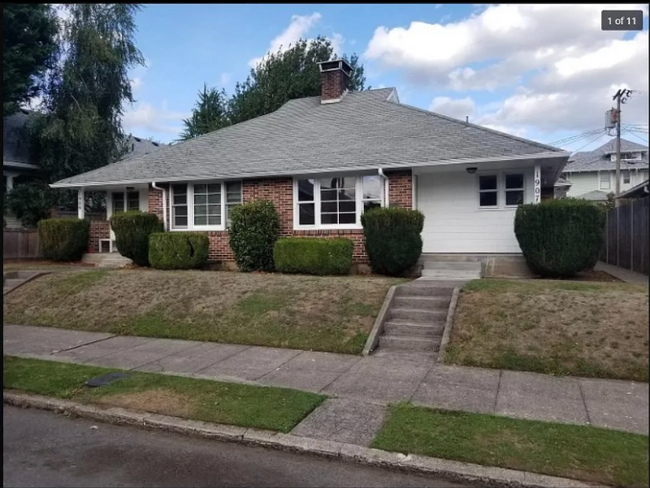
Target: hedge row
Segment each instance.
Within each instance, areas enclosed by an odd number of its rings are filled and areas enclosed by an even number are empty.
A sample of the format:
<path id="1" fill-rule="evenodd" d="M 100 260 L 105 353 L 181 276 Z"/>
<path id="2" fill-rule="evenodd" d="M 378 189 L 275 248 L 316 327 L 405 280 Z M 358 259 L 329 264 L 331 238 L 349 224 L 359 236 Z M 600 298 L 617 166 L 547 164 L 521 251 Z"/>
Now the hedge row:
<path id="1" fill-rule="evenodd" d="M 275 244 L 273 256 L 276 270 L 285 273 L 298 273 L 316 275 L 344 275 L 349 274 L 351 269 L 354 245 L 353 240 L 342 238 L 281 238 Z"/>

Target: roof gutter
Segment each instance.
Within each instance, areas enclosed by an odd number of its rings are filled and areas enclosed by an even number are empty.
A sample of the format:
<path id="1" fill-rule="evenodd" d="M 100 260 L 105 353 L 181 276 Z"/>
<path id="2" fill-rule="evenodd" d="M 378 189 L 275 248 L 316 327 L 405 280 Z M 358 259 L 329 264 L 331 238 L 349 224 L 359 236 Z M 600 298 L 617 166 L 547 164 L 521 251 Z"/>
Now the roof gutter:
<path id="1" fill-rule="evenodd" d="M 389 198 L 389 181 L 388 177 L 384 174 L 384 172 L 382 168 L 378 168 L 378 173 L 380 177 L 382 177 L 384 184 L 385 205 L 388 206 L 390 201 Z"/>
<path id="2" fill-rule="evenodd" d="M 515 156 L 501 156 L 431 161 L 415 163 L 396 163 L 384 165 L 384 169 L 406 169 L 430 167 L 495 162 L 539 160 L 569 157 L 571 153 L 558 151 Z M 240 173 L 227 175 L 200 175 L 164 178 L 164 182 L 205 181 L 252 178 L 291 176 L 298 174 L 294 169 L 285 171 L 276 171 L 268 172 L 258 171 L 245 174 Z M 151 179 L 136 179 L 130 180 L 76 183 L 62 183 L 58 182 L 50 184 L 50 188 L 68 188 L 136 184 L 149 183 Z M 299 172 L 300 175 L 345 172 L 366 171 L 372 170 L 371 164 L 361 164 L 356 166 L 311 169 L 313 170 Z"/>
<path id="3" fill-rule="evenodd" d="M 151 183 L 152 187 L 152 188 L 157 190 L 162 191 L 162 200 L 163 220 L 163 227 L 164 231 L 167 231 L 167 193 L 165 188 L 162 188 L 157 186 L 155 181 Z"/>

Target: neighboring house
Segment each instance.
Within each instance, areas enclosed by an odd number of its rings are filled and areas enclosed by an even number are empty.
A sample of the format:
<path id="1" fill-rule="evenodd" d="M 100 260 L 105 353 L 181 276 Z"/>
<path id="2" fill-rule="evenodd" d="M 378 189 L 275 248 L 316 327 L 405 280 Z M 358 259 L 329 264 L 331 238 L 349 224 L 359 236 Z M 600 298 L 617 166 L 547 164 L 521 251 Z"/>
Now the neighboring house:
<path id="1" fill-rule="evenodd" d="M 646 180 L 631 188 L 621 193 L 618 198 L 625 200 L 634 200 L 644 198 L 648 198 L 649 194 L 649 180 Z"/>
<path id="2" fill-rule="evenodd" d="M 41 168 L 30 156 L 30 152 L 24 139 L 22 132 L 32 112 L 22 109 L 16 113 L 3 118 L 3 192 L 7 192 L 12 190 L 16 179 L 21 176 L 37 175 Z M 141 156 L 159 149 L 163 144 L 132 136 L 128 136 L 127 143 L 127 152 L 121 159 L 127 159 L 132 157 Z M 8 228 L 21 228 L 21 222 L 10 214 L 5 214 L 5 218 Z"/>
<path id="3" fill-rule="evenodd" d="M 616 180 L 616 153 L 615 140 L 611 140 L 595 150 L 575 153 L 565 168 L 563 175 L 572 185 L 566 195 L 570 197 L 582 198 L 593 201 L 606 201 L 609 193 L 615 192 Z M 633 187 L 648 179 L 648 147 L 621 138 L 621 192 Z"/>
<path id="4" fill-rule="evenodd" d="M 394 206 L 419 209 L 425 216 L 423 239 L 425 253 L 521 253 L 512 226 L 517 204 L 538 201 L 543 192 L 552 196 L 553 187 L 570 155 L 563 150 L 399 103 L 396 89 L 389 88 L 347 93 L 343 86 L 352 69 L 343 61 L 321 62 L 322 96 L 291 100 L 274 112 L 169 147 L 54 183 L 51 187 L 108 192 L 109 214 L 133 207 L 158 214 L 168 231 L 205 231 L 210 239 L 210 260 L 232 261 L 227 229 L 228 216 L 233 205 L 260 199 L 272 200 L 279 212 L 282 236 L 347 237 L 355 242 L 354 260 L 358 263 L 366 261 L 360 217 L 364 210 L 374 206 Z M 90 250 L 104 249 L 110 234 L 109 222 L 92 222 Z"/>

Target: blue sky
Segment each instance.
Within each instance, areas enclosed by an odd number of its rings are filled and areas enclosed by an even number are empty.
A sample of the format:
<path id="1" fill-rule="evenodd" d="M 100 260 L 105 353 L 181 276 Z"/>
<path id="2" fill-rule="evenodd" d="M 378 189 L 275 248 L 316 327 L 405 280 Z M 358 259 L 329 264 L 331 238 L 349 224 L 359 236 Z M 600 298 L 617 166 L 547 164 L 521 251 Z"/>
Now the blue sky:
<path id="1" fill-rule="evenodd" d="M 402 102 L 461 118 L 469 116 L 471 121 L 547 143 L 600 128 L 616 88 L 624 86 L 638 90 L 624 112 L 624 125 L 648 125 L 648 45 L 647 6 L 637 5 L 482 5 L 215 5 L 146 5 L 136 18 L 138 29 L 135 42 L 147 60 L 147 66 L 131 71 L 137 104 L 125 107 L 124 128 L 135 135 L 169 142 L 176 139 L 203 83 L 232 92 L 236 81 L 244 80 L 254 62 L 268 52 L 295 40 L 323 35 L 331 39 L 343 54 L 359 53 L 366 70 L 367 83 L 373 87 L 396 87 Z M 600 9 L 645 9 L 643 32 L 603 32 L 600 28 Z M 629 137 L 636 142 L 648 135 L 635 130 Z M 568 148 L 575 150 L 591 139 L 585 137 Z M 605 136 L 586 147 L 607 141 Z"/>

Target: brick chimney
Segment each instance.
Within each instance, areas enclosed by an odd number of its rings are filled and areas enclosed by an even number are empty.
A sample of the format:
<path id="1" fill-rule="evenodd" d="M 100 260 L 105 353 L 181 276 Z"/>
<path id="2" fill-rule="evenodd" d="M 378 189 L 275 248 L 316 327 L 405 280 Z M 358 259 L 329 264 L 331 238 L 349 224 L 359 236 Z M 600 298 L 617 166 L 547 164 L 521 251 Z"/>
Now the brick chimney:
<path id="1" fill-rule="evenodd" d="M 319 63 L 318 62 L 321 74 L 321 104 L 334 103 L 340 101 L 346 91 L 346 85 L 349 77 L 352 75 L 353 71 L 350 65 L 344 60 L 338 59 Z"/>

